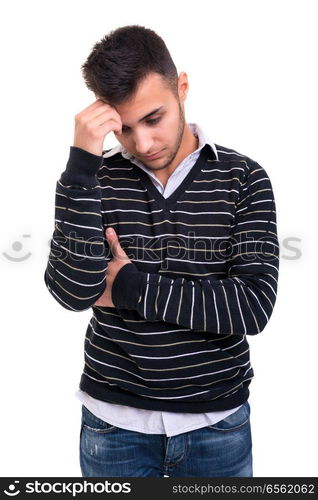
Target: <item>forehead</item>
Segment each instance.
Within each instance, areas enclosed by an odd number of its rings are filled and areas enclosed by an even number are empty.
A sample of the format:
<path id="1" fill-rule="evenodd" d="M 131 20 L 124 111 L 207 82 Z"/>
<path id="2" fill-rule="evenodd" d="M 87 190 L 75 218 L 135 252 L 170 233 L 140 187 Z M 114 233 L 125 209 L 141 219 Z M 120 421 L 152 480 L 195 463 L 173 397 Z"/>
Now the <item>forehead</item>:
<path id="1" fill-rule="evenodd" d="M 173 97 L 171 90 L 167 88 L 160 74 L 152 73 L 139 83 L 135 95 L 128 100 L 115 106 L 116 111 L 119 113 L 123 122 L 128 125 L 136 123 L 146 115 L 156 109 L 162 107 L 162 111 L 171 101 Z"/>

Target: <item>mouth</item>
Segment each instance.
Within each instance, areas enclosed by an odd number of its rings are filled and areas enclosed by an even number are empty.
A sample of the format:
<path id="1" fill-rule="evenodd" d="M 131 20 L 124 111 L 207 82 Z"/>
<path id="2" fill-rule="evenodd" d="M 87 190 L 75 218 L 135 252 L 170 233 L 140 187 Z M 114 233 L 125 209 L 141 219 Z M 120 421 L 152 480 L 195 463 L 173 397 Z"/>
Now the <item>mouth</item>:
<path id="1" fill-rule="evenodd" d="M 150 160 L 155 159 L 160 157 L 163 151 L 163 149 L 158 152 L 151 155 L 146 155 L 141 157 L 144 159 Z"/>

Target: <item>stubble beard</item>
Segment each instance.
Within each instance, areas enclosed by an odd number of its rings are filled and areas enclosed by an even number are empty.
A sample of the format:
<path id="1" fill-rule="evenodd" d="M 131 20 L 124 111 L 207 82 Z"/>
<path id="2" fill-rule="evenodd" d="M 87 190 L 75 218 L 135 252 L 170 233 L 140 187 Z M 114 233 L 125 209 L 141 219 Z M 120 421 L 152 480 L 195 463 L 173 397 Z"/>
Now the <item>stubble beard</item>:
<path id="1" fill-rule="evenodd" d="M 179 114 L 179 121 L 177 137 L 173 152 L 169 155 L 166 161 L 163 165 L 156 167 L 151 166 L 144 162 L 142 163 L 146 166 L 145 167 L 152 171 L 158 171 L 166 168 L 169 167 L 172 162 L 175 158 L 179 150 L 181 144 L 185 126 L 185 117 L 181 106 L 179 101 L 178 100 Z"/>

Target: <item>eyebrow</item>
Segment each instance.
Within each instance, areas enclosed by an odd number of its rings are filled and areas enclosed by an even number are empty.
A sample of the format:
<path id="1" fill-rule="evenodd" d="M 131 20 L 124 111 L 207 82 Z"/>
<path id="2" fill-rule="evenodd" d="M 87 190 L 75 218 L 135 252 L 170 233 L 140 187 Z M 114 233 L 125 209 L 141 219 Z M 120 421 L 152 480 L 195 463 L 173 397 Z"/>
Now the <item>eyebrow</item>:
<path id="1" fill-rule="evenodd" d="M 150 116 L 151 116 L 161 110 L 164 106 L 159 106 L 161 107 L 157 108 L 146 115 L 140 119 L 139 118 L 138 123 L 141 122 Z M 123 124 L 122 126 L 127 128 L 131 128 L 127 126 L 128 125 Z"/>

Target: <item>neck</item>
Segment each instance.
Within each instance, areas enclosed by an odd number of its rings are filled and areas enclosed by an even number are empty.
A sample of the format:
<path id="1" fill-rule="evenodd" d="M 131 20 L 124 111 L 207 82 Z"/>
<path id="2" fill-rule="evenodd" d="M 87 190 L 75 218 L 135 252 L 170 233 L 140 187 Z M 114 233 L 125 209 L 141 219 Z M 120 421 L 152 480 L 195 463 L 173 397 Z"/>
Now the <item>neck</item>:
<path id="1" fill-rule="evenodd" d="M 179 163 L 190 154 L 197 149 L 199 144 L 199 140 L 198 137 L 194 136 L 191 129 L 187 123 L 185 126 L 182 143 L 183 145 L 180 149 L 177 156 L 178 156 L 182 148 L 181 156 L 182 156 L 179 162 Z"/>
<path id="2" fill-rule="evenodd" d="M 177 167 L 184 159 L 198 148 L 199 144 L 199 138 L 193 134 L 191 129 L 188 124 L 185 124 L 181 145 L 175 158 L 167 168 L 160 170 L 158 170 L 155 174 L 162 184 L 165 186 L 170 176 Z"/>

